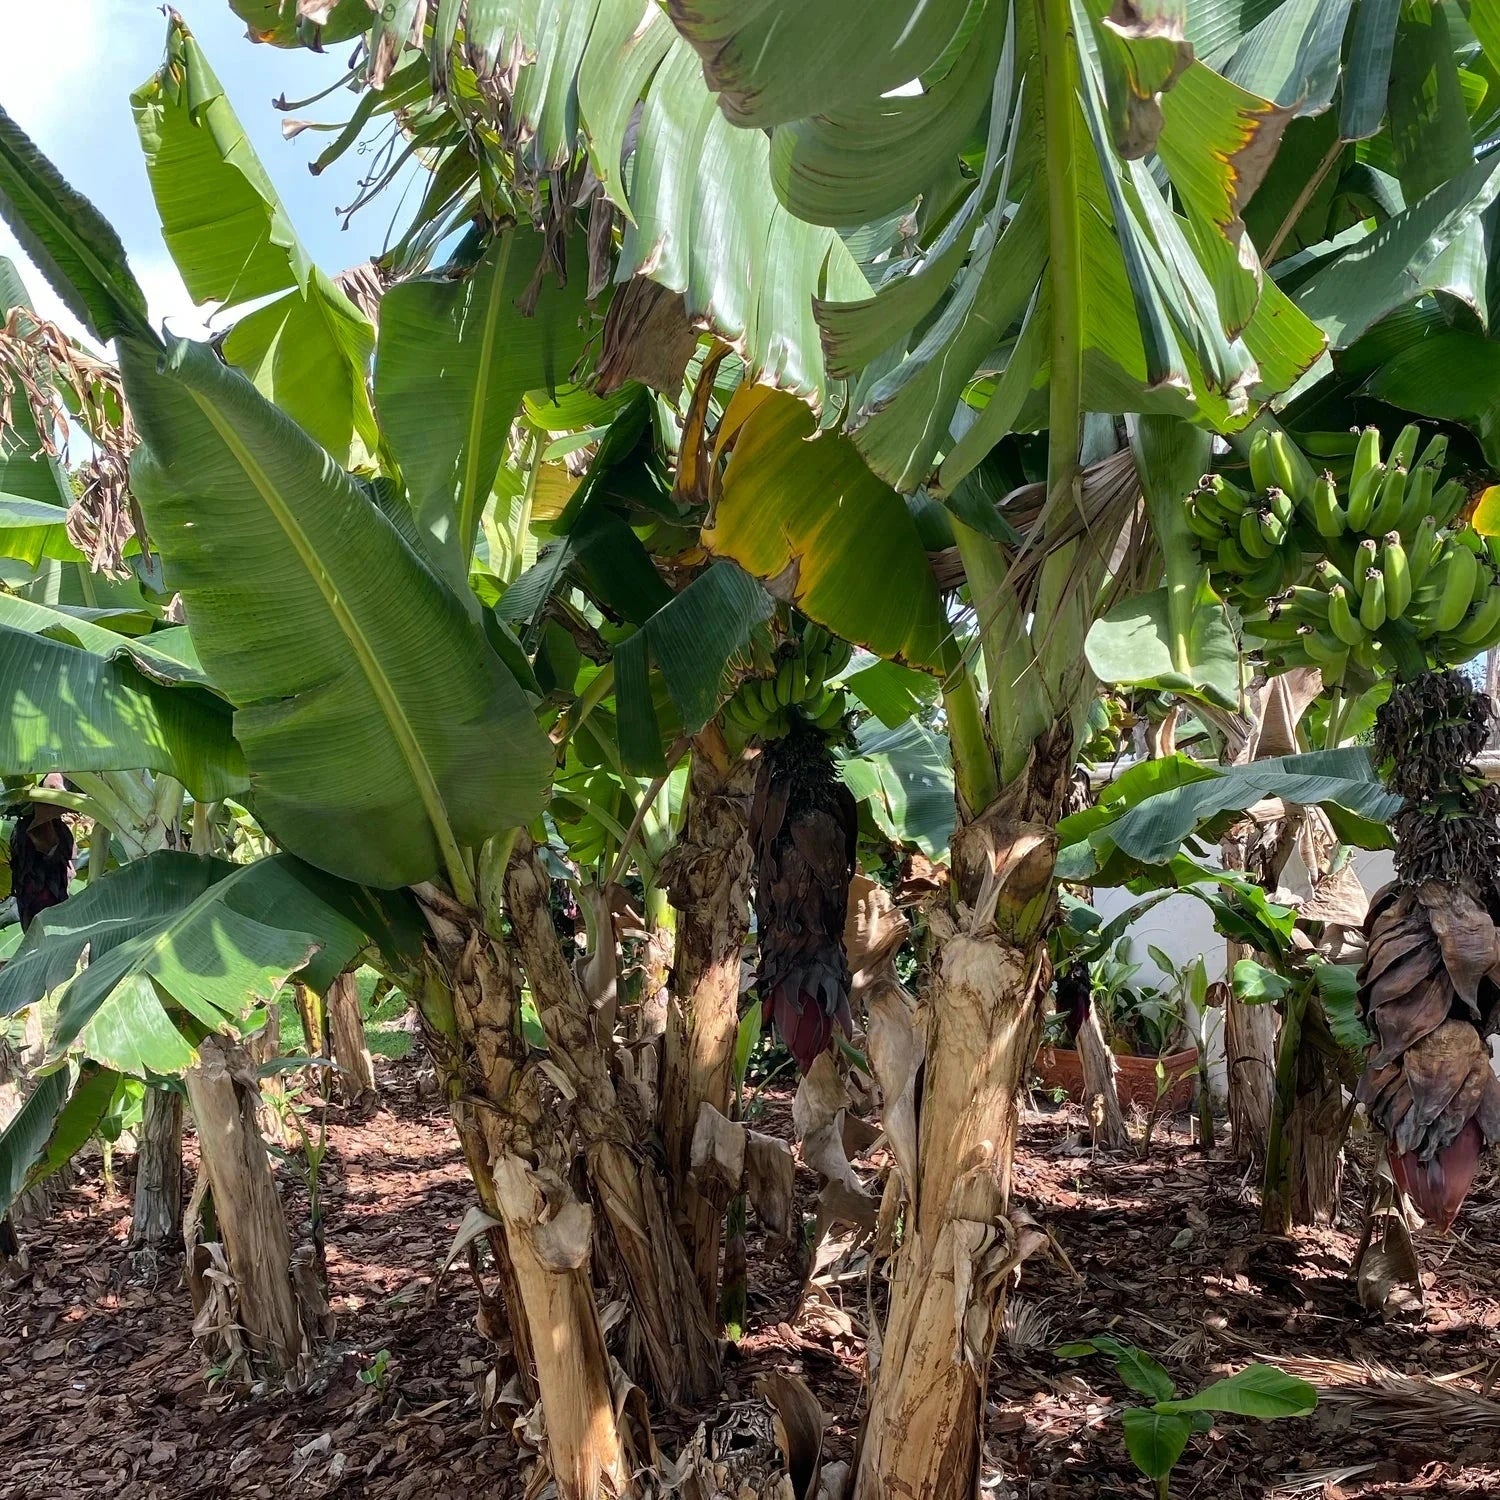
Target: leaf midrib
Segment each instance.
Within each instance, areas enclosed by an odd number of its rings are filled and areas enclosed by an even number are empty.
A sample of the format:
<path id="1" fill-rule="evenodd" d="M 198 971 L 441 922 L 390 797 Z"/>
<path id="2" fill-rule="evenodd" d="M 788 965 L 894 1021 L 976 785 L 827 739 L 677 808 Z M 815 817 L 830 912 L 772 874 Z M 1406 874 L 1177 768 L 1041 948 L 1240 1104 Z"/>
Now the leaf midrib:
<path id="1" fill-rule="evenodd" d="M 460 502 L 458 539 L 465 567 L 477 527 L 478 509 L 476 494 L 479 482 L 478 463 L 481 436 L 490 383 L 491 360 L 499 326 L 499 315 L 508 264 L 516 236 L 512 234 L 505 236 L 490 284 L 472 402 L 470 408 L 465 457 L 465 470 Z"/>

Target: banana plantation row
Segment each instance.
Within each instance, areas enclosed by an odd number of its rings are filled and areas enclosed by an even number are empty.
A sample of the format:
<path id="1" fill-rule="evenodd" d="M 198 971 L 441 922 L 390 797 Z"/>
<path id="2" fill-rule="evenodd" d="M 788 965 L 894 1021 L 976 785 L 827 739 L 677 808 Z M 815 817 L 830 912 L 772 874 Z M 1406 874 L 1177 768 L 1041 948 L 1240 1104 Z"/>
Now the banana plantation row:
<path id="1" fill-rule="evenodd" d="M 162 66 L 130 98 L 162 233 L 193 300 L 225 309 L 209 344 L 158 332 L 114 230 L 0 111 L 0 214 L 89 340 L 33 313 L 20 272 L 0 264 L 0 743 L 16 921 L 0 978 L 11 1078 L 0 1158 L 8 1253 L 18 1253 L 55 1177 L 95 1137 L 137 1136 L 137 1240 L 175 1244 L 184 1096 L 198 1137 L 188 1250 L 217 1247 L 243 1374 L 305 1382 L 325 1324 L 320 1254 L 295 1251 L 264 1138 L 263 1088 L 309 1055 L 282 1056 L 273 1025 L 288 987 L 340 1089 L 372 1088 L 354 976 L 371 970 L 410 1007 L 474 1184 L 465 1233 L 498 1290 L 519 1379 L 562 1500 L 652 1492 L 662 1470 L 647 1417 L 676 1404 L 712 1418 L 745 1288 L 725 1249 L 754 1212 L 771 1235 L 797 1239 L 792 1149 L 744 1121 L 749 1060 L 783 1046 L 797 1072 L 797 1155 L 823 1182 L 816 1218 L 869 1235 L 873 1307 L 853 1497 L 972 1495 L 981 1473 L 986 1383 L 1007 1296 L 1048 1237 L 1010 1193 L 1018 1114 L 1044 1044 L 1071 1043 L 1096 1146 L 1130 1143 L 1115 1050 L 1130 1027 L 1148 1056 L 1197 1043 L 1148 1086 L 1151 1121 L 1185 1091 L 1211 1146 L 1210 1011 L 1222 1015 L 1234 1152 L 1258 1171 L 1266 1231 L 1331 1219 L 1354 1107 L 1387 1144 L 1356 1277 L 1372 1309 L 1417 1275 L 1410 1226 L 1451 1228 L 1500 1128 L 1500 1086 L 1486 1045 L 1500 997 L 1500 795 L 1483 774 L 1490 706 L 1463 668 L 1500 642 L 1500 519 L 1489 308 L 1500 94 L 1500 5 L 1342 0 L 1118 6 L 1099 0 L 883 0 L 859 7 L 691 0 L 538 0 L 533 4 L 229 0 L 259 45 L 354 51 L 322 108 L 350 107 L 318 165 L 377 140 L 367 199 L 420 162 L 420 205 L 372 262 L 335 276 L 313 264 L 197 40 L 171 13 Z M 1305 1416 L 1313 1388 L 1257 1363 L 1185 1400 L 1155 1364 L 1103 1334 L 1069 1351 L 1106 1355 L 1151 1403 L 1125 1420 L 1126 1446 L 1159 1489 L 1208 1415 Z M 1120 938 L 1154 903 L 1186 892 L 1231 948 L 1226 982 L 1184 971 L 1168 1002 L 1127 1011 Z M 873 1191 L 844 1152 L 861 1116 L 881 1131 L 890 1167 Z M 1394 847 L 1395 881 L 1367 896 L 1352 855 Z M 785 1433 L 808 1419 L 805 1387 L 770 1388 Z"/>

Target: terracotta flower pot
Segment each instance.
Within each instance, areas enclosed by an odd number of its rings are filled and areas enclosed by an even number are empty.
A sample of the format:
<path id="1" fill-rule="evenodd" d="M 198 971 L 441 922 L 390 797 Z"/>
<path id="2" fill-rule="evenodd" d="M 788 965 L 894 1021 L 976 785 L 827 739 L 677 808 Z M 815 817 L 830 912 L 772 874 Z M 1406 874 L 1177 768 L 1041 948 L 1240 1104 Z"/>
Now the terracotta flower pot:
<path id="1" fill-rule="evenodd" d="M 1116 1055 L 1117 1090 L 1121 1106 L 1128 1109 L 1133 1103 L 1149 1111 L 1155 1102 L 1157 1089 L 1155 1073 L 1158 1058 Z M 1063 1089 L 1076 1103 L 1085 1103 L 1081 1055 L 1074 1049 L 1043 1047 L 1038 1055 L 1036 1069 L 1045 1087 Z M 1190 1048 L 1162 1056 L 1160 1060 L 1172 1082 L 1163 1104 L 1165 1112 L 1177 1112 L 1192 1108 L 1196 1087 L 1196 1049 Z"/>

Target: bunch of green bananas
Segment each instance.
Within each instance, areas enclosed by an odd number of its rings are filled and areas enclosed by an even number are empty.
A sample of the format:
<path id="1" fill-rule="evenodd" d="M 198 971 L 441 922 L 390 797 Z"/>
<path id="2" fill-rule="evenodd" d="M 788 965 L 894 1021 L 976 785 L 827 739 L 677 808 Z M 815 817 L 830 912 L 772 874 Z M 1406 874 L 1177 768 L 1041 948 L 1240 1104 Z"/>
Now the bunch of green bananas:
<path id="1" fill-rule="evenodd" d="M 1250 514 L 1264 546 L 1273 532 L 1261 532 L 1261 517 L 1290 515 L 1275 553 L 1264 559 L 1243 557 L 1246 548 L 1221 535 L 1210 558 L 1216 584 L 1242 604 L 1247 632 L 1262 641 L 1265 655 L 1281 666 L 1316 665 L 1330 684 L 1341 682 L 1351 664 L 1365 674 L 1403 660 L 1465 661 L 1500 639 L 1500 539 L 1484 539 L 1458 519 L 1467 498 L 1465 486 L 1456 479 L 1438 483 L 1448 440 L 1436 435 L 1418 457 L 1419 428 L 1408 424 L 1382 460 L 1379 430 L 1371 426 L 1356 434 L 1347 483 L 1341 489 L 1330 471 L 1319 474 L 1281 431 L 1257 432 L 1249 452 L 1251 480 L 1266 500 L 1257 510 L 1245 496 L 1237 530 L 1243 543 Z M 1218 476 L 1208 476 L 1189 502 L 1190 525 L 1203 536 L 1207 513 L 1223 514 L 1237 492 Z"/>
<path id="2" fill-rule="evenodd" d="M 847 667 L 853 648 L 810 620 L 800 637 L 791 637 L 778 652 L 774 676 L 753 677 L 743 681 L 723 709 L 723 724 L 731 740 L 774 739 L 788 733 L 794 713 L 824 732 L 834 731 L 848 710 L 846 693 L 826 681 Z"/>

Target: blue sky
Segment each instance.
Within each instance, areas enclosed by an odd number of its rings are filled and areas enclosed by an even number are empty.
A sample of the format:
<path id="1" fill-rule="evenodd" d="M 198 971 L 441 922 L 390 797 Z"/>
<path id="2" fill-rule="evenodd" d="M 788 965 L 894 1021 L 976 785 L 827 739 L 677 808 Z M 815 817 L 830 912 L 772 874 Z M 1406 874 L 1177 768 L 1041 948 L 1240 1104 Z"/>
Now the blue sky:
<path id="1" fill-rule="evenodd" d="M 157 0 L 0 0 L 5 41 L 0 57 L 0 102 L 74 185 L 98 206 L 119 232 L 156 317 L 184 336 L 200 333 L 207 309 L 194 309 L 163 246 L 129 104 L 129 93 L 159 66 L 167 22 Z M 283 91 L 289 100 L 304 99 L 343 75 L 353 42 L 341 44 L 324 55 L 252 44 L 226 0 L 177 0 L 177 9 L 201 43 L 311 254 L 332 273 L 380 251 L 399 198 L 389 190 L 360 212 L 346 232 L 335 210 L 352 202 L 366 161 L 353 151 L 318 179 L 306 165 L 330 140 L 329 134 L 308 131 L 288 143 L 281 135 L 282 114 L 270 105 Z M 39 312 L 58 317 L 60 306 L 0 223 L 0 252 L 18 260 Z M 321 120 L 343 120 L 355 96 L 341 91 L 297 114 Z"/>

